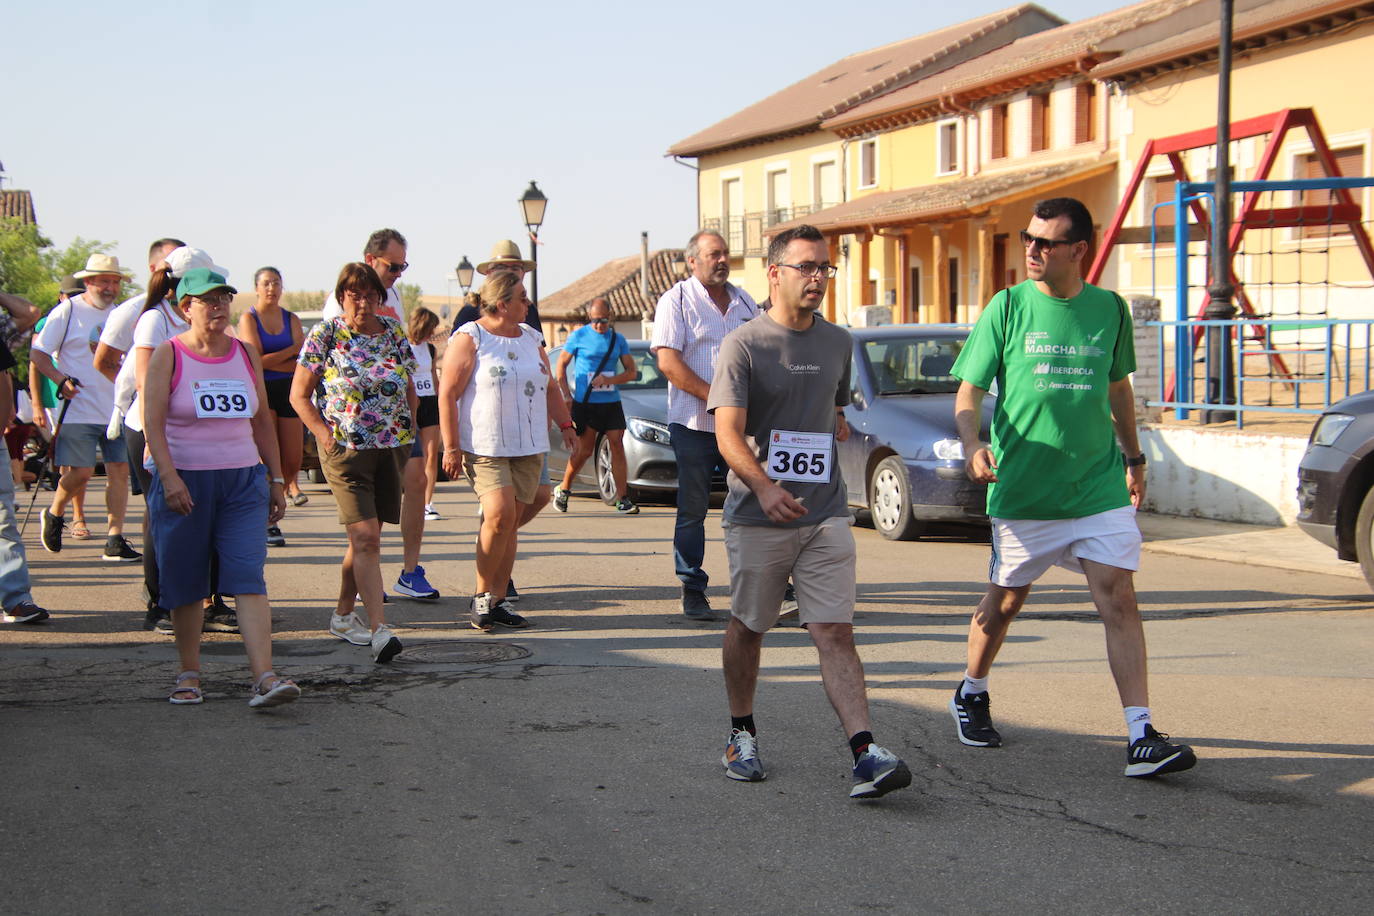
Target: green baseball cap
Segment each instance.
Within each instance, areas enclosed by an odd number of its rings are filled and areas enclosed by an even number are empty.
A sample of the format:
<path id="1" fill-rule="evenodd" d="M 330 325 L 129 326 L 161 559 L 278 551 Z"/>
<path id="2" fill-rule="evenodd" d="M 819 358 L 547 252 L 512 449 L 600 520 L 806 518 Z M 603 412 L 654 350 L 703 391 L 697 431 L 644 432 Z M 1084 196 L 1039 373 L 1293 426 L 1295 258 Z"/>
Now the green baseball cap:
<path id="1" fill-rule="evenodd" d="M 237 294 L 238 290 L 229 285 L 224 276 L 208 268 L 194 268 L 187 271 L 180 281 L 177 288 L 177 300 L 190 296 L 200 296 L 215 289 L 224 289 L 233 294 Z"/>

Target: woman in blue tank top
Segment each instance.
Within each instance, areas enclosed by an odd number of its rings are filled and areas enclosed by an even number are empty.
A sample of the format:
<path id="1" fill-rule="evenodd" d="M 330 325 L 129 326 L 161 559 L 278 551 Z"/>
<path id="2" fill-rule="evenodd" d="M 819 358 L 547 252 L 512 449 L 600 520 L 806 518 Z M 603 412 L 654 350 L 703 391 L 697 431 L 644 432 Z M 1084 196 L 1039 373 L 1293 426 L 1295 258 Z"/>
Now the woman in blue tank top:
<path id="1" fill-rule="evenodd" d="M 281 306 L 283 287 L 281 273 L 271 266 L 258 269 L 254 279 L 257 303 L 240 317 L 238 328 L 239 338 L 256 349 L 261 358 L 268 402 L 275 421 L 288 502 L 296 506 L 302 506 L 309 500 L 300 489 L 298 480 L 303 454 L 303 425 L 289 402 L 291 381 L 294 376 L 297 356 L 304 340 L 302 325 L 298 317 Z M 269 545 L 282 547 L 286 540 L 274 525 L 269 532 Z"/>

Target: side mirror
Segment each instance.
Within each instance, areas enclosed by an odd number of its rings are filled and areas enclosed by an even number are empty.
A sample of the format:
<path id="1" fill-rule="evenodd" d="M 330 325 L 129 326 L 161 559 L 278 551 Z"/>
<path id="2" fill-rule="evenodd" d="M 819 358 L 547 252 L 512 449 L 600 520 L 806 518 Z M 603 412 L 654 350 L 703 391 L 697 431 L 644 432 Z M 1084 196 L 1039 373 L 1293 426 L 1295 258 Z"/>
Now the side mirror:
<path id="1" fill-rule="evenodd" d="M 850 400 L 852 405 L 861 410 L 866 409 L 866 404 L 862 392 L 857 388 L 851 388 Z"/>

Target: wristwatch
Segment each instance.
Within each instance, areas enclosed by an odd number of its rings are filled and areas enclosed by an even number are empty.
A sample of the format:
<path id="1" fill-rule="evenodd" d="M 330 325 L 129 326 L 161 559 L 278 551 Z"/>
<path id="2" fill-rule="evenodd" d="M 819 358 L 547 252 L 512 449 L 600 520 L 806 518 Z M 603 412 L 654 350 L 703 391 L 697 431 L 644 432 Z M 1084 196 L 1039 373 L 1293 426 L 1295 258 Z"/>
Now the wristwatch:
<path id="1" fill-rule="evenodd" d="M 1144 467 L 1147 463 L 1147 455 L 1143 452 L 1135 457 L 1126 457 L 1123 453 L 1123 462 L 1126 467 Z"/>
<path id="2" fill-rule="evenodd" d="M 285 483 L 285 479 L 282 477 L 270 477 L 270 483 L 282 485 L 284 487 Z"/>

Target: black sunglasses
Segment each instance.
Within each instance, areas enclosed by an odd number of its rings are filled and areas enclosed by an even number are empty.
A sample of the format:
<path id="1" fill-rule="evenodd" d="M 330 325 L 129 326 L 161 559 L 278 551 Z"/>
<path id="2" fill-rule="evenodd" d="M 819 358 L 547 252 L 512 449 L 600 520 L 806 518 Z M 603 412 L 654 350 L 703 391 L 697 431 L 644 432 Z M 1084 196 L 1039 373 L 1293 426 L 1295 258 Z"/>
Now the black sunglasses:
<path id="1" fill-rule="evenodd" d="M 608 324 L 611 320 L 608 318 L 590 318 L 589 321 L 590 324 Z"/>
<path id="2" fill-rule="evenodd" d="M 1021 242 L 1025 248 L 1039 247 L 1042 250 L 1052 250 L 1059 246 L 1073 244 L 1073 240 L 1067 239 L 1048 239 L 1035 236 L 1024 230 L 1020 231 L 1020 238 Z"/>

